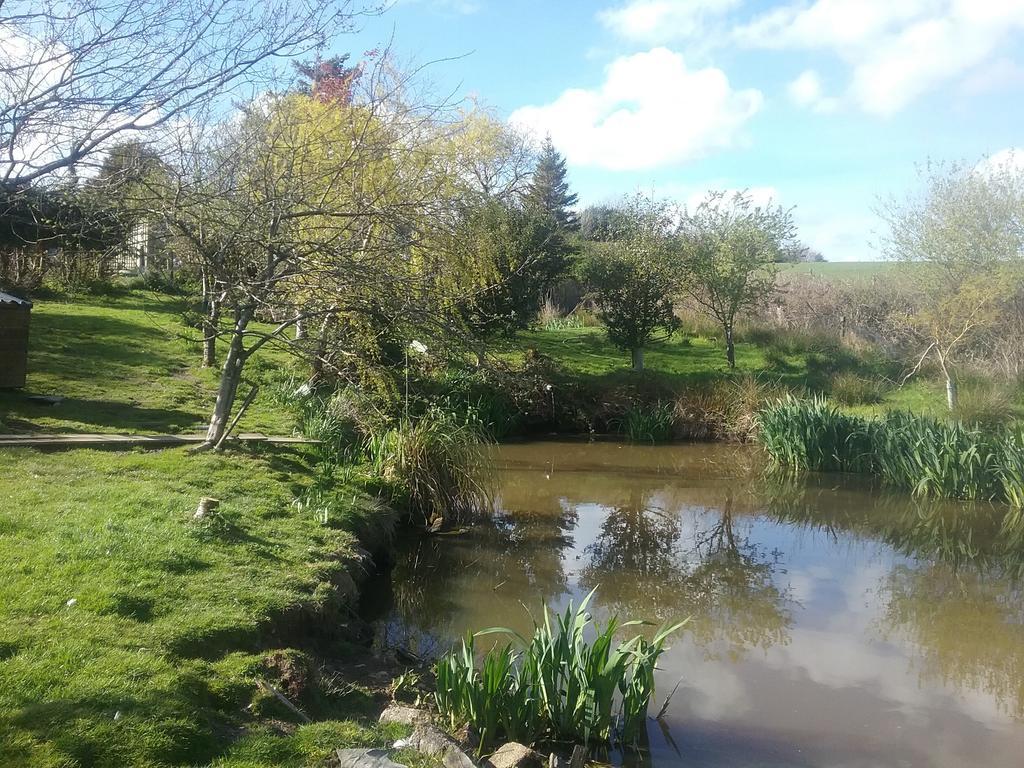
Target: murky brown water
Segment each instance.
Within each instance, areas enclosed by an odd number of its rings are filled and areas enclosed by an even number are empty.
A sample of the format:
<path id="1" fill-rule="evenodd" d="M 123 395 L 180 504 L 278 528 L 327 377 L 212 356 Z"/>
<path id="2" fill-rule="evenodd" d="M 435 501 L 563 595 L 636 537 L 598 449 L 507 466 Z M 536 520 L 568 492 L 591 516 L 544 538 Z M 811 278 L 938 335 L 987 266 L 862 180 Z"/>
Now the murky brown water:
<path id="1" fill-rule="evenodd" d="M 720 446 L 636 447 L 611 444 L 537 443 L 505 446 L 499 450 L 500 514 L 461 537 L 412 537 L 402 542 L 380 630 L 385 640 L 430 655 L 442 651 L 465 632 L 499 624 L 526 631 L 542 600 L 560 606 L 596 587 L 597 613 L 617 612 L 624 618 L 693 619 L 662 659 L 654 713 L 667 692 L 682 678 L 663 727 L 649 722 L 649 757 L 653 765 L 863 768 L 887 766 L 1024 766 L 1024 595 L 1019 578 L 1024 549 L 999 533 L 1003 510 L 915 502 L 904 496 L 871 490 L 853 479 L 821 476 L 797 484 L 763 479 L 753 450 Z"/>

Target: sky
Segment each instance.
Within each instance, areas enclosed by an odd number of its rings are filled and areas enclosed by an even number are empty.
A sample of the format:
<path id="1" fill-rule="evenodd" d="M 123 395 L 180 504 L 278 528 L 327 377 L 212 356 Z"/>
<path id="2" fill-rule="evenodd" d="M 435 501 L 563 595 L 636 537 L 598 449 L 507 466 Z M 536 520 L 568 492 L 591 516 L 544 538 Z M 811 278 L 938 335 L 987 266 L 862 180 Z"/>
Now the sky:
<path id="1" fill-rule="evenodd" d="M 359 54 L 388 43 L 399 61 L 427 66 L 424 74 L 437 93 L 472 99 L 541 138 L 548 133 L 567 160 L 570 182 L 582 205 L 611 201 L 639 190 L 693 204 L 709 189 L 748 189 L 754 197 L 792 208 L 801 238 L 831 261 L 877 260 L 885 226 L 876 213 L 884 199 L 905 196 L 919 186 L 918 170 L 927 161 L 979 162 L 987 157 L 1006 158 L 1024 141 L 1024 0 L 549 0 L 397 0 L 382 16 L 364 19 L 358 32 L 338 38 L 335 51 Z"/>

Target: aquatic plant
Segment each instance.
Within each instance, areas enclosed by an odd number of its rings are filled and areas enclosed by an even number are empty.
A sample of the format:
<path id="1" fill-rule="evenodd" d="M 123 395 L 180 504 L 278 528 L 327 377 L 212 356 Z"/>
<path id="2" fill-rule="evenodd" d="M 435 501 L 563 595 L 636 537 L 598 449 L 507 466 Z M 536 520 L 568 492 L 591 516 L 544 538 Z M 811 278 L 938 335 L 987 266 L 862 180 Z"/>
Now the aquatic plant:
<path id="1" fill-rule="evenodd" d="M 621 426 L 622 433 L 632 442 L 656 443 L 669 441 L 673 438 L 675 422 L 675 408 L 674 403 L 658 402 L 653 404 L 635 404 L 627 410 L 622 419 Z"/>
<path id="2" fill-rule="evenodd" d="M 778 464 L 800 470 L 824 471 L 870 472 L 872 468 L 870 434 L 865 420 L 842 412 L 822 397 L 804 400 L 789 396 L 761 409 L 757 419 L 759 440 L 771 458 Z"/>
<path id="3" fill-rule="evenodd" d="M 803 400 L 788 398 L 764 407 L 758 415 L 759 441 L 776 464 L 796 469 L 869 473 L 881 477 L 888 485 L 909 489 L 916 495 L 982 501 L 1005 501 L 1018 508 L 1024 507 L 1024 441 L 1020 427 L 991 429 L 903 412 L 891 412 L 876 420 L 843 413 L 823 399 Z"/>
<path id="4" fill-rule="evenodd" d="M 545 605 L 542 623 L 536 623 L 529 641 L 508 628 L 489 628 L 466 638 L 461 645 L 441 658 L 436 665 L 436 702 L 439 710 L 453 728 L 470 722 L 481 736 L 481 751 L 505 738 L 530 743 L 541 740 L 566 741 L 585 744 L 635 744 L 643 733 L 647 709 L 654 690 L 654 668 L 669 636 L 683 626 L 685 622 L 663 627 L 649 639 L 640 634 L 617 644 L 614 636 L 621 629 L 646 623 L 637 621 L 619 622 L 616 616 L 600 627 L 587 610 L 593 591 L 575 608 L 571 603 L 562 614 L 553 615 Z M 477 662 L 474 638 L 494 634 L 509 635 L 513 642 L 490 650 Z"/>
<path id="5" fill-rule="evenodd" d="M 373 471 L 396 488 L 412 511 L 421 513 L 429 523 L 442 518 L 446 523 L 460 522 L 489 507 L 491 495 L 486 437 L 478 428 L 441 410 L 431 409 L 418 418 L 399 421 L 395 426 L 372 433 L 366 440 L 364 446 Z"/>

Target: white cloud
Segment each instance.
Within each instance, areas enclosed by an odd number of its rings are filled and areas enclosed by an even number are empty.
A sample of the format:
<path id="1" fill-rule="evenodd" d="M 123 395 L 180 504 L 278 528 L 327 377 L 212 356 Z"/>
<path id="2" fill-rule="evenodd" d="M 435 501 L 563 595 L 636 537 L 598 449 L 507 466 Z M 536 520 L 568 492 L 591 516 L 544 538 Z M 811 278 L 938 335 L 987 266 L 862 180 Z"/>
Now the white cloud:
<path id="1" fill-rule="evenodd" d="M 885 115 L 894 113 L 918 97 L 953 78 L 964 76 L 991 59 L 1015 30 L 1024 29 L 1024 0 L 817 0 L 809 5 L 795 4 L 764 13 L 733 32 L 736 40 L 748 46 L 772 49 L 830 49 L 852 65 L 849 96 L 868 112 Z"/>
<path id="2" fill-rule="evenodd" d="M 832 111 L 839 105 L 835 98 L 825 96 L 821 78 L 815 70 L 805 70 L 786 87 L 792 101 L 799 106 L 823 113 Z"/>
<path id="3" fill-rule="evenodd" d="M 548 132 L 571 164 L 615 170 L 634 170 L 681 163 L 740 143 L 742 127 L 762 107 L 763 95 L 757 89 L 733 90 L 724 72 L 716 68 L 688 69 L 682 56 L 662 47 L 614 60 L 607 70 L 605 82 L 597 89 L 567 89 L 552 104 L 522 107 L 511 114 L 510 121 L 540 135 Z"/>
<path id="4" fill-rule="evenodd" d="M 1015 147 L 1009 147 L 996 152 L 981 160 L 975 167 L 975 171 L 981 176 L 990 176 L 1009 173 L 1014 174 L 1024 174 L 1024 149 Z"/>
<path id="5" fill-rule="evenodd" d="M 743 0 L 631 0 L 625 4 L 598 12 L 598 19 L 604 26 L 617 35 L 626 39 L 651 44 L 695 37 L 704 31 L 707 23 L 712 19 L 721 17 L 739 5 Z"/>

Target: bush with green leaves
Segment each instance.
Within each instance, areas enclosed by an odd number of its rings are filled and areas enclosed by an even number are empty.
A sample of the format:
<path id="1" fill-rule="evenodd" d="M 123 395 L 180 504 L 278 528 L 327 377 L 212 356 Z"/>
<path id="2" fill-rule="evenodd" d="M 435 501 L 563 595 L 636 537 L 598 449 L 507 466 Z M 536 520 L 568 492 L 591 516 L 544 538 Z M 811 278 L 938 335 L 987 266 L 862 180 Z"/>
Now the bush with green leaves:
<path id="1" fill-rule="evenodd" d="M 631 442 L 640 443 L 653 443 L 668 442 L 674 437 L 675 429 L 675 407 L 672 402 L 659 402 L 651 404 L 636 403 L 624 414 L 621 424 L 621 431 Z"/>
<path id="2" fill-rule="evenodd" d="M 436 701 L 439 711 L 453 729 L 469 722 L 479 732 L 481 752 L 507 739 L 530 744 L 540 741 L 565 741 L 587 745 L 636 744 L 644 733 L 647 709 L 654 690 L 654 671 L 669 636 L 681 628 L 686 621 L 660 628 L 649 640 L 640 633 L 623 642 L 615 642 L 617 631 L 647 623 L 638 621 L 620 622 L 614 617 L 601 627 L 588 612 L 593 590 L 576 609 L 571 603 L 562 614 L 553 616 L 545 605 L 543 621 L 537 624 L 529 641 L 508 628 L 489 628 L 468 637 L 460 646 L 441 658 L 436 665 Z M 475 643 L 477 637 L 497 634 L 510 636 L 513 642 L 490 649 L 478 662 Z"/>

